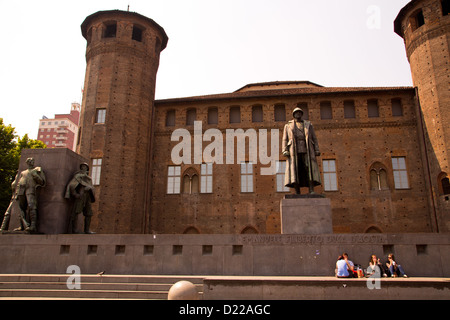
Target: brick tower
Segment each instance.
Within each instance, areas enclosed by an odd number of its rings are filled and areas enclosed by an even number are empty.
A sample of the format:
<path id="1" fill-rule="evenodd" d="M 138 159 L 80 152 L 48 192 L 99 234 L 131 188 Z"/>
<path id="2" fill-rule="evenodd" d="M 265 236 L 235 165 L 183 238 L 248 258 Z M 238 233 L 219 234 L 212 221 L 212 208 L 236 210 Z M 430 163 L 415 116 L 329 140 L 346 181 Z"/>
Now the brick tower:
<path id="1" fill-rule="evenodd" d="M 403 38 L 412 74 L 413 83 L 417 91 L 419 110 L 422 120 L 424 141 L 426 148 L 426 161 L 428 165 L 428 173 L 431 192 L 430 196 L 435 213 L 435 232 L 450 232 L 450 192 L 449 178 L 450 170 L 449 166 L 450 148 L 450 93 L 449 70 L 449 37 L 450 29 L 449 0 L 413 0 L 408 3 L 399 13 L 394 23 L 395 32 Z"/>
<path id="2" fill-rule="evenodd" d="M 87 62 L 80 122 L 80 135 L 77 147 L 78 153 L 90 160 L 91 172 L 96 188 L 97 200 L 94 204 L 93 230 L 100 233 L 144 233 L 149 216 L 149 189 L 151 149 L 155 86 L 160 52 L 166 47 L 168 38 L 163 28 L 152 20 L 137 13 L 112 10 L 97 12 L 87 17 L 81 25 L 82 36 L 87 40 L 86 58 Z"/>

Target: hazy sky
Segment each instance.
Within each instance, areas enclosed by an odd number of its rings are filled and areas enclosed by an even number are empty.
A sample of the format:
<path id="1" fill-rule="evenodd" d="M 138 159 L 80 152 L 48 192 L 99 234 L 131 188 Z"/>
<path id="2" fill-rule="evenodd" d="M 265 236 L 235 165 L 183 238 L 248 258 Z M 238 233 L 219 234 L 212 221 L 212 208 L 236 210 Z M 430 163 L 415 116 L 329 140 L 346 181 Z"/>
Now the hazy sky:
<path id="1" fill-rule="evenodd" d="M 288 80 L 307 80 L 326 86 L 412 86 L 412 81 L 402 39 L 393 32 L 393 22 L 399 11 L 410 0 L 386 0 L 378 1 L 356 0 L 158 0 L 89 0 L 65 1 L 0 0 L 0 116 L 6 124 L 11 124 L 22 137 L 26 132 L 32 138 L 36 139 L 39 121 L 44 114 L 51 119 L 55 114 L 68 113 L 72 102 L 80 102 L 85 72 L 85 42 L 79 27 L 87 16 L 98 11 L 115 9 L 135 11 L 154 20 L 164 28 L 169 38 L 168 46 L 162 53 L 157 77 L 156 94 L 157 99 L 232 92 L 249 83 Z"/>

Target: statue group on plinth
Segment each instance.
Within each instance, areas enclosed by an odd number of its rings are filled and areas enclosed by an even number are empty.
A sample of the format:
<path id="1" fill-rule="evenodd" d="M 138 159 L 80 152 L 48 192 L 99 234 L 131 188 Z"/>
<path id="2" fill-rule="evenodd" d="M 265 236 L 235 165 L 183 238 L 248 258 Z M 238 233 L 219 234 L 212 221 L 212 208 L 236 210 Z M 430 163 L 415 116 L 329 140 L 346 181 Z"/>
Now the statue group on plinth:
<path id="1" fill-rule="evenodd" d="M 84 218 L 84 229 L 83 233 L 89 234 L 93 233 L 90 229 L 91 221 L 93 214 L 91 203 L 95 202 L 94 188 L 91 177 L 89 175 L 89 164 L 83 163 L 79 166 L 79 170 L 71 178 L 70 182 L 66 185 L 59 187 L 60 184 L 49 184 L 53 187 L 48 192 L 55 192 L 55 185 L 57 185 L 56 194 L 60 188 L 61 201 L 66 202 L 67 209 L 60 213 L 63 215 L 57 217 L 62 223 L 62 228 L 59 227 L 61 224 L 54 224 L 49 227 L 47 211 L 39 213 L 39 226 L 38 223 L 38 198 L 45 202 L 45 194 L 43 199 L 42 194 L 38 197 L 38 188 L 44 187 L 47 182 L 43 169 L 35 166 L 35 159 L 31 157 L 26 160 L 28 168 L 18 173 L 11 185 L 12 189 L 12 195 L 10 203 L 4 215 L 3 221 L 1 223 L 0 232 L 7 232 L 9 228 L 12 213 L 16 203 L 18 204 L 17 209 L 14 209 L 14 215 L 17 215 L 18 221 L 18 226 L 12 232 L 35 233 L 40 232 L 77 233 L 77 222 L 79 214 L 83 214 Z M 49 206 L 44 204 L 42 210 L 48 210 Z M 64 226 L 69 217 L 67 229 Z M 48 196 L 53 198 L 53 193 Z"/>

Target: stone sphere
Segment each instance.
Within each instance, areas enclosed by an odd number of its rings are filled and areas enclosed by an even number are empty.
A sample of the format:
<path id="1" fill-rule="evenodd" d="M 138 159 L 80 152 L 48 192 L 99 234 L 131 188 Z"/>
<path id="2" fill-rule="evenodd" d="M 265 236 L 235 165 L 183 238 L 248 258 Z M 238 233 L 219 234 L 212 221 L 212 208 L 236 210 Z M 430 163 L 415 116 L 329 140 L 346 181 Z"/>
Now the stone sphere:
<path id="1" fill-rule="evenodd" d="M 168 295 L 168 300 L 198 300 L 198 295 L 197 290 L 194 284 L 188 281 L 183 281 L 176 282 L 170 289 Z"/>

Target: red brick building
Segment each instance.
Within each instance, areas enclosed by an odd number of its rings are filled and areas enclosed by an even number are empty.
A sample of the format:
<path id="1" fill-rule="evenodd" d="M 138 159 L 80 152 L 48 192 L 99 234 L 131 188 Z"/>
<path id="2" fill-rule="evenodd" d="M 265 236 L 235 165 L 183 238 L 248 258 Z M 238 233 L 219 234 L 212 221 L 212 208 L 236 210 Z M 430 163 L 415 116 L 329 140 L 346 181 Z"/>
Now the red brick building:
<path id="1" fill-rule="evenodd" d="M 78 128 L 80 113 L 80 105 L 77 103 L 71 103 L 71 110 L 69 114 L 57 114 L 51 119 L 44 116 L 43 118 L 39 120 L 39 126 L 37 139 L 45 143 L 48 148 L 67 148 L 74 151 L 76 150 L 76 145 L 78 133 Z"/>
<path id="2" fill-rule="evenodd" d="M 280 233 L 280 200 L 289 191 L 283 186 L 284 160 L 279 147 L 273 175 L 262 174 L 261 169 L 270 166 L 250 152 L 251 145 L 280 144 L 284 124 L 292 118 L 292 110 L 300 106 L 314 126 L 320 147 L 319 165 L 323 183 L 316 190 L 331 199 L 334 232 L 342 233 L 377 232 L 395 233 L 408 232 L 447 232 L 450 228 L 450 207 L 448 181 L 448 138 L 450 134 L 448 108 L 448 45 L 449 19 L 446 10 L 447 1 L 431 0 L 410 1 L 399 14 L 395 23 L 395 32 L 404 37 L 416 87 L 348 87 L 328 88 L 306 81 L 272 82 L 247 85 L 235 92 L 204 96 L 154 100 L 154 91 L 160 52 L 166 47 L 168 39 L 163 29 L 152 20 L 136 13 L 117 11 L 102 11 L 87 17 L 81 27 L 88 44 L 86 53 L 87 65 L 78 151 L 92 162 L 91 173 L 97 186 L 94 228 L 100 233 Z M 227 139 L 234 132 L 246 133 L 245 144 L 239 145 L 239 139 Z M 181 140 L 191 147 L 177 153 Z M 416 17 L 419 9 L 423 10 L 424 22 Z M 411 35 L 421 39 L 411 47 Z M 246 151 L 242 159 L 237 159 L 238 151 Z M 422 47 L 425 55 L 413 54 Z M 189 138 L 182 140 L 177 133 L 181 132 Z M 181 155 L 186 161 L 173 160 Z M 421 25 L 413 26 L 412 21 L 419 21 Z"/>

